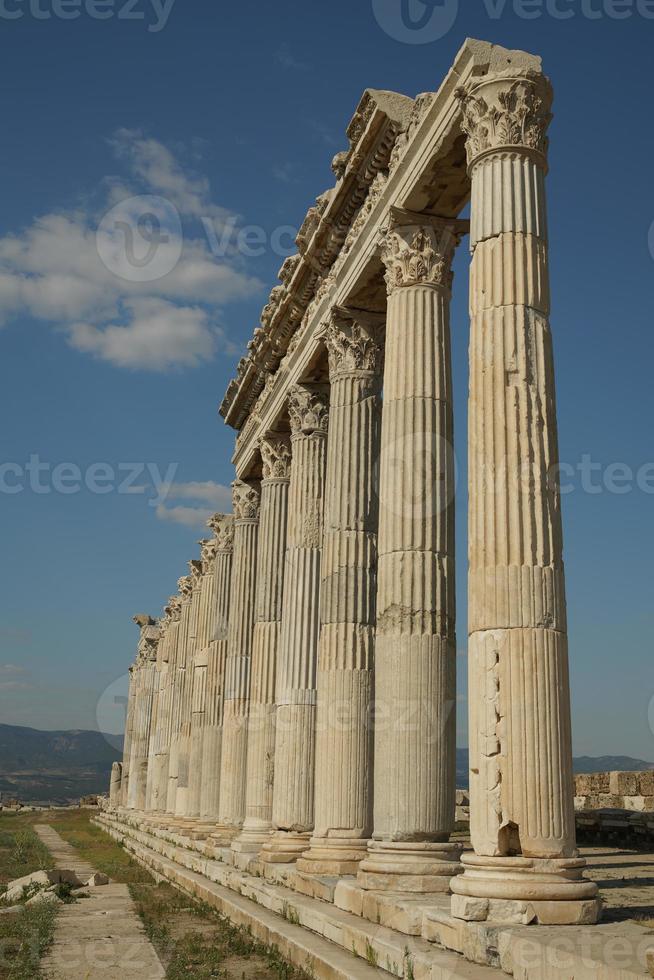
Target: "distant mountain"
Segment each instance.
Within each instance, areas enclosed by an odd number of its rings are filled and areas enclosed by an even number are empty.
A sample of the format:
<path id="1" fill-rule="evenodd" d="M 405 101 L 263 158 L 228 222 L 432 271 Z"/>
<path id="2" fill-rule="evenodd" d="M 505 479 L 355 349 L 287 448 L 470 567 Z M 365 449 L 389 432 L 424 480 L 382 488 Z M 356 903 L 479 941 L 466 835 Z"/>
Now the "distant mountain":
<path id="1" fill-rule="evenodd" d="M 573 759 L 573 768 L 575 773 L 587 773 L 611 771 L 642 771 L 654 769 L 654 763 L 641 760 L 626 756 L 614 756 L 592 757 L 583 756 Z M 460 748 L 457 752 L 457 763 L 456 767 L 457 789 L 467 789 L 469 785 L 469 758 L 468 749 Z"/>
<path id="2" fill-rule="evenodd" d="M 44 732 L 30 728 L 0 724 L 0 794 L 2 798 L 15 797 L 24 802 L 42 802 L 65 803 L 76 801 L 83 795 L 107 791 L 111 765 L 122 758 L 122 736 L 111 735 L 90 731 L 60 731 Z"/>

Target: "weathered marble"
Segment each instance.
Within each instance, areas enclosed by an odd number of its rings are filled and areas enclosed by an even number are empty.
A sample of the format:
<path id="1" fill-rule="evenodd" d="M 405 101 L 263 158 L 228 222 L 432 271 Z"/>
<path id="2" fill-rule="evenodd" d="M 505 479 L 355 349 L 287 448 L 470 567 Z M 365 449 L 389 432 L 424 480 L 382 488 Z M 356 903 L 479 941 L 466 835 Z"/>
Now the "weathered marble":
<path id="1" fill-rule="evenodd" d="M 319 633 L 320 559 L 321 554 L 328 413 L 328 389 L 325 385 L 305 384 L 292 388 L 289 401 L 292 454 L 289 492 L 287 546 L 285 566 L 281 638 L 276 685 L 277 693 L 275 760 L 272 821 L 275 832 L 262 851 L 262 860 L 270 862 L 291 862 L 306 848 L 314 820 L 314 783 L 317 656 Z"/>

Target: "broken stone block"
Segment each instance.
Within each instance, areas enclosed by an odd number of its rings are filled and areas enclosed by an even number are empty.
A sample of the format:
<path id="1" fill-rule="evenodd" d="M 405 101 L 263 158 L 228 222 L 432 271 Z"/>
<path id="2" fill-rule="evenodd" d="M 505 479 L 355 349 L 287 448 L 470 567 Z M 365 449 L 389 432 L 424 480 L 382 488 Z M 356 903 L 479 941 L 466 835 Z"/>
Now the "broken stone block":
<path id="1" fill-rule="evenodd" d="M 86 883 L 86 887 L 94 887 L 108 885 L 109 883 L 109 877 L 102 873 L 96 872 L 88 879 Z"/>
<path id="2" fill-rule="evenodd" d="M 639 776 L 638 772 L 610 772 L 609 777 L 610 793 L 621 796 L 634 796 L 638 795 Z"/>
<path id="3" fill-rule="evenodd" d="M 59 905 L 63 904 L 63 900 L 53 892 L 45 891 L 40 891 L 25 902 L 25 906 L 46 905 L 48 904 L 53 905 Z"/>
<path id="4" fill-rule="evenodd" d="M 654 796 L 654 770 L 650 771 L 642 772 L 638 774 L 638 791 L 634 795 L 647 797 L 648 796 Z"/>
<path id="5" fill-rule="evenodd" d="M 453 895 L 451 901 L 451 909 L 453 917 L 467 921 L 484 921 L 487 919 L 489 910 L 489 903 L 487 899 L 482 899 L 472 898 L 467 896 Z"/>

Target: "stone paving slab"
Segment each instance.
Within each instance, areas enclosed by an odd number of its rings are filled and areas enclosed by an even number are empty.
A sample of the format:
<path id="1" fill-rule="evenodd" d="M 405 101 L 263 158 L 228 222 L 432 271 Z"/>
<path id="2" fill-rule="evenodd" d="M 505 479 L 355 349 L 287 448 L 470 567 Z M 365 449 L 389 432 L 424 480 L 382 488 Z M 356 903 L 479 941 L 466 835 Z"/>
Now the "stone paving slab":
<path id="1" fill-rule="evenodd" d="M 57 916 L 54 940 L 41 964 L 43 973 L 47 980 L 148 980 L 163 980 L 165 971 L 154 949 L 145 933 L 126 884 L 111 884 L 88 889 L 88 898 L 62 906 Z M 97 870 L 81 858 L 73 847 L 62 839 L 54 829 L 47 825 L 36 825 L 35 830 L 53 854 L 56 866 L 73 869 L 80 878 L 87 879 Z"/>

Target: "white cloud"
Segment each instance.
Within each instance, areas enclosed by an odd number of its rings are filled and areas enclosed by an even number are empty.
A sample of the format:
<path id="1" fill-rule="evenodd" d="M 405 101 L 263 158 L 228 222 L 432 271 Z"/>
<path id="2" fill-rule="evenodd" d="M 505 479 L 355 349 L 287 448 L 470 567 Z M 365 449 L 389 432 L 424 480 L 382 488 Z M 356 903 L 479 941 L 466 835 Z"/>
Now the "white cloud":
<path id="1" fill-rule="evenodd" d="M 101 329 L 89 323 L 72 323 L 69 332 L 69 344 L 78 350 L 90 353 L 117 366 L 155 370 L 166 370 L 172 367 L 193 367 L 211 359 L 223 335 L 219 329 L 212 327 L 207 314 L 202 308 L 182 307 L 153 297 L 127 301 L 124 305 L 130 316 L 125 325 L 109 324 Z"/>
<path id="2" fill-rule="evenodd" d="M 186 526 L 206 529 L 206 521 L 216 512 L 230 512 L 232 507 L 232 496 L 230 487 L 210 481 L 201 482 L 175 483 L 171 485 L 166 497 L 166 503 L 159 504 L 156 509 L 156 515 L 160 520 L 182 524 Z M 197 506 L 175 503 L 171 506 L 168 501 L 188 500 L 196 502 Z"/>
<path id="3" fill-rule="evenodd" d="M 30 673 L 26 669 L 17 665 L 11 664 L 0 665 L 0 678 L 7 675 L 23 675 Z"/>
<path id="4" fill-rule="evenodd" d="M 222 304 L 243 299 L 262 290 L 261 282 L 249 275 L 231 246 L 220 256 L 213 255 L 199 219 L 208 220 L 218 235 L 226 223 L 235 223 L 238 217 L 212 201 L 208 179 L 185 171 L 168 148 L 137 131 L 121 130 L 109 142 L 119 162 L 128 170 L 126 176 L 106 178 L 103 184 L 105 195 L 100 207 L 55 212 L 37 217 L 23 231 L 0 238 L 0 325 L 25 314 L 65 332 L 71 346 L 121 367 L 163 371 L 177 366 L 190 368 L 212 359 L 219 349 L 234 353 L 220 325 Z M 156 268 L 164 271 L 157 277 L 137 275 L 150 249 L 156 250 Z M 124 210 L 127 221 L 116 225 L 110 238 L 101 220 L 117 204 L 119 218 Z M 147 202 L 139 213 L 139 201 Z"/>

